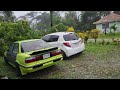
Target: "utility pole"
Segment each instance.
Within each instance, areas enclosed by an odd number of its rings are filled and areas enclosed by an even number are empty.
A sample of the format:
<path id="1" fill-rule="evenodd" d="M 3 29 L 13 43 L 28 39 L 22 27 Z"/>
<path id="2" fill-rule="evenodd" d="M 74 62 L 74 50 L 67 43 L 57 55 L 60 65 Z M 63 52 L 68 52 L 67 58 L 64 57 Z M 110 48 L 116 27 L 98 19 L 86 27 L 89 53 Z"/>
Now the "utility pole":
<path id="1" fill-rule="evenodd" d="M 52 28 L 53 26 L 53 11 L 50 11 L 50 18 L 51 24 L 50 24 Z"/>

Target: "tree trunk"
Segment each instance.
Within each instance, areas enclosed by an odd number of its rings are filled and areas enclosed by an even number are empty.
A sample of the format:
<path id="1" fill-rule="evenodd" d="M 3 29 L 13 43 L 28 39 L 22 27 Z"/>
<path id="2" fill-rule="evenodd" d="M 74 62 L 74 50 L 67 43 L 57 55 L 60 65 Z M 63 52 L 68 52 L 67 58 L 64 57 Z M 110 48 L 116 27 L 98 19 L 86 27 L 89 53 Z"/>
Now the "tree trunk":
<path id="1" fill-rule="evenodd" d="M 50 11 L 50 18 L 51 24 L 50 24 L 52 28 L 53 26 L 53 11 Z"/>
<path id="2" fill-rule="evenodd" d="M 97 41 L 95 38 L 95 45 Z"/>

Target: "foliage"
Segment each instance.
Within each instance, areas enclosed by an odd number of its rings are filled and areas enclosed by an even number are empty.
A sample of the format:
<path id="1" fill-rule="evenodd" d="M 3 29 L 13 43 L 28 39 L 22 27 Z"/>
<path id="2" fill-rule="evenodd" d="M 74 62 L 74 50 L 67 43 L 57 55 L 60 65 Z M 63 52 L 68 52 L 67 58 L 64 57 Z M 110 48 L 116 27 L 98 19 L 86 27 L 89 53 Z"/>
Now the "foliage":
<path id="1" fill-rule="evenodd" d="M 114 30 L 114 36 L 115 34 L 115 33 L 117 29 L 117 28 L 116 24 L 113 25 L 109 28 Z"/>
<path id="2" fill-rule="evenodd" d="M 74 32 L 74 28 L 72 27 L 68 27 L 67 32 Z"/>
<path id="3" fill-rule="evenodd" d="M 58 32 L 66 31 L 67 29 L 67 27 L 61 23 L 59 23 L 59 24 L 54 26 L 47 30 L 47 33 L 51 33 Z"/>
<path id="4" fill-rule="evenodd" d="M 14 42 L 20 40 L 30 39 L 35 38 L 39 38 L 40 37 L 38 32 L 33 31 L 35 32 L 33 32 L 30 27 L 28 21 L 24 21 L 20 20 L 20 21 L 15 22 L 17 23 L 5 22 L 1 22 L 0 25 L 0 55 L 3 55 L 4 51 L 6 51 L 8 49 L 8 45 L 9 46 Z"/>
<path id="5" fill-rule="evenodd" d="M 84 31 L 94 29 L 95 28 L 95 24 L 92 24 L 97 21 L 102 17 L 107 15 L 111 12 L 109 11 L 81 11 L 81 22 L 79 24 L 80 28 L 79 26 L 79 29 Z"/>
<path id="6" fill-rule="evenodd" d="M 93 29 L 90 31 L 90 35 L 94 40 L 95 38 L 95 42 L 96 44 L 96 40 L 98 37 L 100 32 L 101 31 L 97 29 Z"/>
<path id="7" fill-rule="evenodd" d="M 84 41 L 85 37 L 84 33 L 77 33 L 77 34 L 82 40 L 83 41 Z"/>
<path id="8" fill-rule="evenodd" d="M 85 41 L 86 44 L 90 36 L 90 32 L 88 31 L 87 31 L 83 33 L 79 32 L 81 33 L 77 33 L 79 37 L 81 37 L 82 40 Z"/>
<path id="9" fill-rule="evenodd" d="M 0 11 L 1 16 L 0 17 L 0 21 L 9 22 L 14 22 L 14 21 L 16 17 L 15 17 L 13 12 L 11 11 Z"/>
<path id="10" fill-rule="evenodd" d="M 87 42 L 90 36 L 90 32 L 88 31 L 87 30 L 84 34 L 85 39 L 84 37 L 85 42 Z"/>
<path id="11" fill-rule="evenodd" d="M 62 23 L 63 21 L 63 24 L 70 27 L 71 26 L 72 26 L 76 29 L 79 29 L 77 27 L 79 26 L 77 26 L 79 22 L 79 17 L 78 19 L 77 12 L 75 11 L 66 11 L 65 14 L 65 18 L 64 16 Z"/>

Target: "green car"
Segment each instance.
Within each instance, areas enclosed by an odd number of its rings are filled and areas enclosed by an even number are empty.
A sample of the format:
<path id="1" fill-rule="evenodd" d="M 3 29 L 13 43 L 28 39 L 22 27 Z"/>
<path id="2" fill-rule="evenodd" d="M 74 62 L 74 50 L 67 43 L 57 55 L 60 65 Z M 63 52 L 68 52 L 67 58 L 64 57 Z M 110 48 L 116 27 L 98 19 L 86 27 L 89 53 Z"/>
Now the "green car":
<path id="1" fill-rule="evenodd" d="M 15 67 L 18 75 L 26 75 L 28 73 L 34 72 L 45 68 L 56 64 L 59 61 L 63 60 L 63 55 L 62 57 L 61 50 L 59 48 L 55 47 L 54 48 L 50 46 L 44 41 L 40 39 L 33 39 L 31 40 L 26 40 L 14 42 L 4 54 L 4 58 L 5 62 L 10 64 Z"/>

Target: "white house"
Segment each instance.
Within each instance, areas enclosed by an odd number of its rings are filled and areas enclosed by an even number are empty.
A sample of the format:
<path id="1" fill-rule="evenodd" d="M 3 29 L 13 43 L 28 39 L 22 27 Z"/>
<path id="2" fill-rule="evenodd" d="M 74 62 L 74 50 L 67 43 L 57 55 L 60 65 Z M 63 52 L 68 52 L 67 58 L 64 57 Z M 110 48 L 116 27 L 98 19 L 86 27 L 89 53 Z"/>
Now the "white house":
<path id="1" fill-rule="evenodd" d="M 116 14 L 112 12 L 111 13 L 106 16 L 105 16 L 99 20 L 93 23 L 94 24 L 96 24 L 96 29 L 102 30 L 100 31 L 103 33 L 105 33 L 105 29 L 107 34 L 108 33 L 110 32 L 110 27 L 115 24 L 116 24 L 117 30 L 115 31 L 120 32 L 120 15 Z"/>

